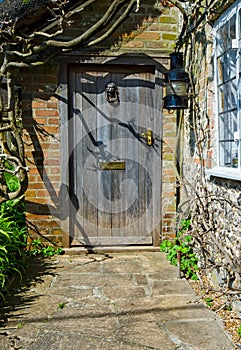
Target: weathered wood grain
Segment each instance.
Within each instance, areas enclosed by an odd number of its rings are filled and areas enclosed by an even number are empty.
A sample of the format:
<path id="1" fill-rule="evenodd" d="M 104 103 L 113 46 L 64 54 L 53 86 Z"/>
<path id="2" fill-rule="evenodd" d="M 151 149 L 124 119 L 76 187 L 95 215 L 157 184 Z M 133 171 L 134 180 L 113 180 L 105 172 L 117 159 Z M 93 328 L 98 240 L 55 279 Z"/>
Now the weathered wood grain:
<path id="1" fill-rule="evenodd" d="M 156 111 L 157 99 L 162 98 L 156 94 L 155 73 L 153 67 L 145 66 L 125 66 L 95 65 L 84 68 L 76 66 L 70 71 L 70 120 L 73 119 L 70 124 L 69 139 L 73 152 L 70 163 L 70 181 L 71 193 L 77 204 L 71 212 L 71 232 L 74 232 L 74 242 L 78 241 L 85 245 L 114 245 L 137 244 L 150 244 L 158 241 L 158 229 L 160 214 L 160 170 L 160 151 L 161 147 L 160 134 L 160 117 Z M 105 87 L 108 82 L 116 82 L 120 100 L 113 103 L 106 102 Z M 112 162 L 121 161 L 125 162 L 125 170 L 112 169 L 104 170 L 99 166 L 99 162 Z M 154 140 L 154 146 L 148 146 L 146 142 L 140 135 L 148 129 L 153 130 Z"/>

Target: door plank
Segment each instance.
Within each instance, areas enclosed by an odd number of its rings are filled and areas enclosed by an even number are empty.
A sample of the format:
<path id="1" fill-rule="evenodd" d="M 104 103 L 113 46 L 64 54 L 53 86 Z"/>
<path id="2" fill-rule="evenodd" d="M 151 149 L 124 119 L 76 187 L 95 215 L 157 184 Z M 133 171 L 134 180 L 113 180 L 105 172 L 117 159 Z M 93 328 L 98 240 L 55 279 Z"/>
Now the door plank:
<path id="1" fill-rule="evenodd" d="M 143 201 L 144 207 L 142 207 L 146 214 L 149 212 L 149 215 L 145 215 L 145 224 L 146 230 L 149 234 L 151 232 L 153 225 L 153 186 L 153 182 L 152 184 L 154 174 L 153 173 L 153 153 L 154 151 L 152 146 L 147 145 L 146 141 L 144 145 L 146 151 L 139 149 L 139 157 L 142 157 L 142 161 L 144 165 L 143 171 L 144 173 L 140 174 L 140 179 L 146 179 L 140 186 L 143 190 L 142 196 L 144 199 Z M 139 122 L 140 124 L 145 126 L 145 134 L 149 128 L 153 133 L 154 129 L 154 115 L 153 97 L 155 85 L 154 82 L 154 75 L 147 73 L 140 73 L 140 78 L 142 82 L 141 94 L 140 98 L 142 102 L 142 105 Z M 148 216 L 148 220 L 146 219 Z"/>
<path id="2" fill-rule="evenodd" d="M 82 147 L 82 153 L 78 154 L 78 158 L 82 155 L 83 160 L 77 170 L 78 172 L 83 173 L 82 191 L 83 195 L 83 214 L 84 218 L 83 225 L 84 232 L 88 232 L 88 237 L 96 236 L 98 226 L 97 205 L 96 207 L 97 200 L 96 196 L 97 190 L 96 184 L 97 170 L 96 145 L 96 127 L 97 129 L 96 118 L 97 113 L 96 108 L 97 101 L 96 96 L 96 91 L 94 87 L 96 84 L 96 75 L 87 71 L 80 74 L 81 78 L 77 81 L 82 85 L 82 91 L 79 97 L 80 97 L 82 105 L 81 121 L 82 125 L 82 132 L 83 132 L 81 141 Z"/>
<path id="3" fill-rule="evenodd" d="M 125 182 L 126 174 L 126 154 L 125 141 L 127 136 L 127 132 L 121 125 L 125 119 L 125 102 L 126 104 L 125 90 L 123 84 L 123 73 L 118 73 L 111 72 L 111 81 L 117 84 L 119 101 L 109 104 L 109 108 L 111 120 L 111 152 L 113 160 L 121 160 L 125 161 L 125 171 L 115 170 L 111 171 L 111 186 L 112 198 L 111 196 L 112 204 L 112 236 L 116 236 L 120 235 L 125 236 L 126 216 L 125 210 L 126 196 Z"/>
<path id="4" fill-rule="evenodd" d="M 97 90 L 97 129 L 98 151 L 99 155 L 98 162 L 107 162 L 112 160 L 110 144 L 111 136 L 111 128 L 110 117 L 108 107 L 105 96 L 105 89 L 106 85 L 109 81 L 110 77 L 108 72 L 99 72 L 98 75 L 96 88 Z M 111 198 L 111 172 L 104 170 L 100 170 L 99 165 L 98 168 L 98 236 L 100 237 L 107 236 L 107 237 L 111 236 L 111 205 L 112 207 Z"/>

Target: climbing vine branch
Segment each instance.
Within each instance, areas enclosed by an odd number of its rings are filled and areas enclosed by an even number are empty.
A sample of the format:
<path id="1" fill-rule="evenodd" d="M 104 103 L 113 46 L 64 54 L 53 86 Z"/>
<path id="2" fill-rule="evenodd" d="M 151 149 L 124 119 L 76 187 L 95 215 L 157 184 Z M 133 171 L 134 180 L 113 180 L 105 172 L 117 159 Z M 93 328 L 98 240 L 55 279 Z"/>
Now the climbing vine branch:
<path id="1" fill-rule="evenodd" d="M 76 20 L 76 15 L 85 16 L 86 11 L 89 11 L 90 7 L 96 4 L 97 0 L 89 0 L 74 4 L 68 0 L 50 0 L 47 5 L 47 8 L 45 3 L 44 8 L 46 19 L 43 24 L 39 22 L 36 16 L 36 22 L 26 26 L 24 21 L 24 17 L 16 15 L 9 16 L 8 11 L 2 13 L 1 17 L 0 36 L 0 86 L 1 90 L 0 109 L 0 161 L 1 165 L 0 170 L 0 203 L 10 199 L 15 198 L 21 195 L 26 191 L 28 184 L 27 168 L 25 163 L 24 148 L 22 137 L 22 115 L 19 84 L 20 84 L 21 69 L 31 68 L 45 64 L 61 53 L 71 50 L 84 48 L 93 46 L 101 42 L 113 33 L 116 29 L 128 16 L 133 9 L 139 10 L 140 4 L 140 0 L 114 0 L 109 4 L 105 4 L 100 8 L 100 12 L 97 16 L 85 21 L 84 25 L 80 28 L 75 37 L 63 40 L 63 35 L 67 36 L 68 29 Z M 5 174 L 10 172 L 19 178 L 19 190 L 12 193 L 6 184 L 5 178 Z M 23 1 L 21 8 L 24 10 L 28 5 L 28 1 Z"/>

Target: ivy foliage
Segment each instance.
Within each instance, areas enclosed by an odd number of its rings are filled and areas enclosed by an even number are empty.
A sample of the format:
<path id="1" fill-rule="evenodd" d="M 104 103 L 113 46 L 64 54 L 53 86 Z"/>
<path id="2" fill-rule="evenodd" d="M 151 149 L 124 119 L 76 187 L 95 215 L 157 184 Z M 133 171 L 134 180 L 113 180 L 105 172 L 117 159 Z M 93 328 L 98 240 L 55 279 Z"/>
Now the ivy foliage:
<path id="1" fill-rule="evenodd" d="M 183 220 L 179 231 L 177 237 L 173 240 L 165 240 L 161 243 L 160 247 L 160 251 L 167 253 L 167 258 L 171 264 L 177 266 L 178 262 L 177 256 L 179 251 L 181 256 L 180 261 L 180 269 L 184 275 L 188 279 L 197 280 L 198 278 L 197 274 L 198 268 L 198 260 L 193 250 L 193 246 L 192 245 L 193 239 L 191 235 L 187 234 L 187 230 L 189 229 L 191 224 L 189 220 Z"/>
<path id="2" fill-rule="evenodd" d="M 63 254 L 63 249 L 60 247 L 54 247 L 50 245 L 45 245 L 41 240 L 37 238 L 38 239 L 34 239 L 29 246 L 28 254 L 31 256 L 38 256 L 51 257 L 55 255 L 59 255 Z"/>

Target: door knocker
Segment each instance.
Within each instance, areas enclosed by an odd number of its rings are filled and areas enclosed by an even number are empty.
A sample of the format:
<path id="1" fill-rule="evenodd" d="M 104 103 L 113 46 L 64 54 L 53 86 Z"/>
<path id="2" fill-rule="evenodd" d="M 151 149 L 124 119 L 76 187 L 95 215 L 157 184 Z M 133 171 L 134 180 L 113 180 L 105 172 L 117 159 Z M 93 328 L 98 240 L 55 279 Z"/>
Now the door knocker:
<path id="1" fill-rule="evenodd" d="M 111 82 L 106 85 L 105 92 L 106 99 L 109 103 L 118 102 L 119 102 L 119 94 L 117 86 L 114 82 Z"/>

